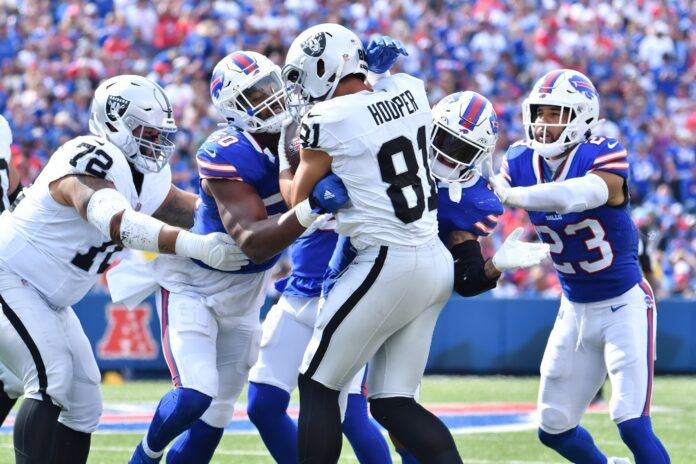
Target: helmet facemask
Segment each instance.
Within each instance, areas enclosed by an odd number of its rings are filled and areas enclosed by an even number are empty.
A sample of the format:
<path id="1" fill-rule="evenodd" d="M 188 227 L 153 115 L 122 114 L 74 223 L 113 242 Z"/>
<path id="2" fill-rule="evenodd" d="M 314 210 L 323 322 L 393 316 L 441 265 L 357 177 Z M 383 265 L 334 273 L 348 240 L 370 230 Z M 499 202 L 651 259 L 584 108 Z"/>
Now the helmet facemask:
<path id="1" fill-rule="evenodd" d="M 523 106 L 523 121 L 526 137 L 532 148 L 544 157 L 554 157 L 586 139 L 589 134 L 582 134 L 579 122 L 582 115 L 588 111 L 583 105 L 573 105 L 555 104 L 547 101 L 542 104 L 525 102 Z M 557 107 L 560 111 L 558 122 L 554 123 L 537 122 L 537 111 L 540 106 L 550 106 Z M 563 130 L 553 142 L 545 142 L 552 136 L 549 132 L 549 128 L 563 128 Z M 537 129 L 541 129 L 541 134 L 537 137 Z"/>
<path id="2" fill-rule="evenodd" d="M 492 153 L 495 147 L 476 143 L 455 132 L 443 124 L 436 122 L 432 131 L 431 140 L 432 154 L 430 160 L 430 166 L 433 176 L 442 181 L 450 183 L 460 183 L 468 180 L 483 160 Z"/>
<path id="3" fill-rule="evenodd" d="M 159 172 L 166 166 L 175 149 L 175 145 L 173 137 L 177 130 L 175 126 L 166 125 L 164 126 L 151 126 L 135 117 L 130 115 L 123 119 L 128 128 L 133 127 L 132 132 L 132 140 L 131 144 L 135 145 L 135 149 L 132 155 L 129 155 L 135 167 L 141 172 Z"/>
<path id="4" fill-rule="evenodd" d="M 308 73 L 298 65 L 288 64 L 283 67 L 282 74 L 283 82 L 285 89 L 285 99 L 287 108 L 289 113 L 298 123 L 307 111 L 317 102 L 330 99 L 333 95 L 340 81 L 336 76 L 341 74 L 342 69 L 342 64 L 340 64 L 336 72 L 326 81 L 332 85 L 324 95 L 316 96 L 312 96 L 311 92 L 307 84 Z M 316 75 L 321 79 L 326 72 L 324 59 L 313 60 L 317 66 Z M 311 66 L 311 62 L 307 63 L 307 59 L 306 64 Z"/>
<path id="5" fill-rule="evenodd" d="M 234 112 L 239 115 L 245 129 L 252 133 L 260 132 L 275 133 L 279 132 L 282 122 L 286 117 L 284 89 L 278 72 L 275 70 L 267 74 L 259 76 L 251 82 L 242 90 L 234 89 L 227 98 L 221 96 L 219 104 L 222 110 Z"/>

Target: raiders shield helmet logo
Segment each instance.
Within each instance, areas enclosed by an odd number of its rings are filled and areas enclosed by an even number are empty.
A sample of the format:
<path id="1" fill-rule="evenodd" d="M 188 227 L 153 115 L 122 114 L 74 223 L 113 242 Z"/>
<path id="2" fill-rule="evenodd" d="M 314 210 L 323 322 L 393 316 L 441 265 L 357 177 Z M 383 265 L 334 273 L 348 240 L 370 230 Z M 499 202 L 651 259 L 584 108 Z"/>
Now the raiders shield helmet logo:
<path id="1" fill-rule="evenodd" d="M 119 96 L 109 95 L 106 104 L 106 114 L 109 119 L 114 122 L 121 118 L 125 113 L 130 103 L 131 102 Z"/>
<path id="2" fill-rule="evenodd" d="M 301 46 L 304 52 L 308 55 L 313 57 L 317 57 L 321 55 L 324 51 L 326 46 L 326 33 L 323 32 L 319 32 L 314 35 L 302 43 Z"/>

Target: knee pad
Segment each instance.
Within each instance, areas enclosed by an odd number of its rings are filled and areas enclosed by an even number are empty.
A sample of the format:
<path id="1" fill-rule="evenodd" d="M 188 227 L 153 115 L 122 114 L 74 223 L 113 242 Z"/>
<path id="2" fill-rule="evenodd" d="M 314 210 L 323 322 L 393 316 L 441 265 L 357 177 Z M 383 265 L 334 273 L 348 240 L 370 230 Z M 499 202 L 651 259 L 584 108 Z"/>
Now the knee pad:
<path id="1" fill-rule="evenodd" d="M 286 413 L 290 398 L 290 394 L 284 390 L 274 386 L 261 383 L 249 382 L 248 393 L 248 402 L 247 413 L 251 421 L 255 424 Z"/>
<path id="2" fill-rule="evenodd" d="M 69 428 L 78 432 L 91 434 L 97 430 L 102 410 L 102 395 L 99 383 L 90 383 L 79 381 L 74 382 L 72 392 L 73 399 L 71 402 L 70 409 L 62 411 L 59 417 L 59 422 Z"/>
<path id="3" fill-rule="evenodd" d="M 578 425 L 576 424 L 571 424 L 568 417 L 561 411 L 557 409 L 546 407 L 542 407 L 539 415 L 540 417 L 540 429 L 542 428 L 550 434 L 560 434 Z"/>
<path id="4" fill-rule="evenodd" d="M 234 411 L 236 399 L 216 397 L 218 398 L 213 399 L 208 408 L 200 417 L 201 420 L 213 427 L 220 428 L 224 428 L 231 421 Z"/>
<path id="5" fill-rule="evenodd" d="M 200 418 L 210 406 L 213 399 L 209 396 L 196 390 L 187 388 L 180 388 L 176 390 L 176 397 L 177 397 L 174 414 L 193 420 Z"/>

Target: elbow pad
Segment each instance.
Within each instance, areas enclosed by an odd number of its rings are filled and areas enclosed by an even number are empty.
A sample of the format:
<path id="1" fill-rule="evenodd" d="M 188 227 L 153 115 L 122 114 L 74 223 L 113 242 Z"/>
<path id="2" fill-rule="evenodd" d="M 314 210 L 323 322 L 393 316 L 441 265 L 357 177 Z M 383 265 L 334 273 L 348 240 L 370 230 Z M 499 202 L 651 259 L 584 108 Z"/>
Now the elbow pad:
<path id="1" fill-rule="evenodd" d="M 164 224 L 160 221 L 145 214 L 134 211 L 126 198 L 115 189 L 108 188 L 96 191 L 90 199 L 87 208 L 87 220 L 101 231 L 104 236 L 111 239 L 111 224 L 115 215 L 123 212 L 121 223 L 118 233 L 121 243 L 128 248 L 155 252 L 159 252 L 159 233 Z"/>
<path id="2" fill-rule="evenodd" d="M 482 255 L 480 244 L 475 240 L 468 240 L 453 247 L 451 251 L 454 258 L 454 289 L 460 295 L 467 297 L 474 296 L 483 293 L 496 287 L 498 278 L 491 279 L 487 278 L 484 271 L 485 261 Z"/>

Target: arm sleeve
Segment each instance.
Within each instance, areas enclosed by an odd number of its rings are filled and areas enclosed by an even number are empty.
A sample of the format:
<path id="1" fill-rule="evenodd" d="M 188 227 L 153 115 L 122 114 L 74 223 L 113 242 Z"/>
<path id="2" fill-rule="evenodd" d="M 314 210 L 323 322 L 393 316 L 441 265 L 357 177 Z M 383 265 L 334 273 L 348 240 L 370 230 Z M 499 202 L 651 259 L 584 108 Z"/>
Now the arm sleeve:
<path id="1" fill-rule="evenodd" d="M 480 244 L 475 240 L 468 240 L 453 247 L 451 251 L 454 258 L 454 289 L 460 295 L 467 297 L 474 296 L 483 293 L 496 287 L 498 278 L 490 279 L 486 277 L 484 268 L 485 262 L 481 252 Z"/>
<path id="2" fill-rule="evenodd" d="M 515 187 L 510 189 L 506 204 L 513 207 L 520 207 L 529 211 L 555 212 L 562 213 L 578 212 L 596 208 L 603 205 L 608 201 L 609 195 L 608 187 L 605 181 L 596 175 L 589 173 L 582 177 L 569 179 L 559 182 L 553 182 L 524 187 Z"/>

